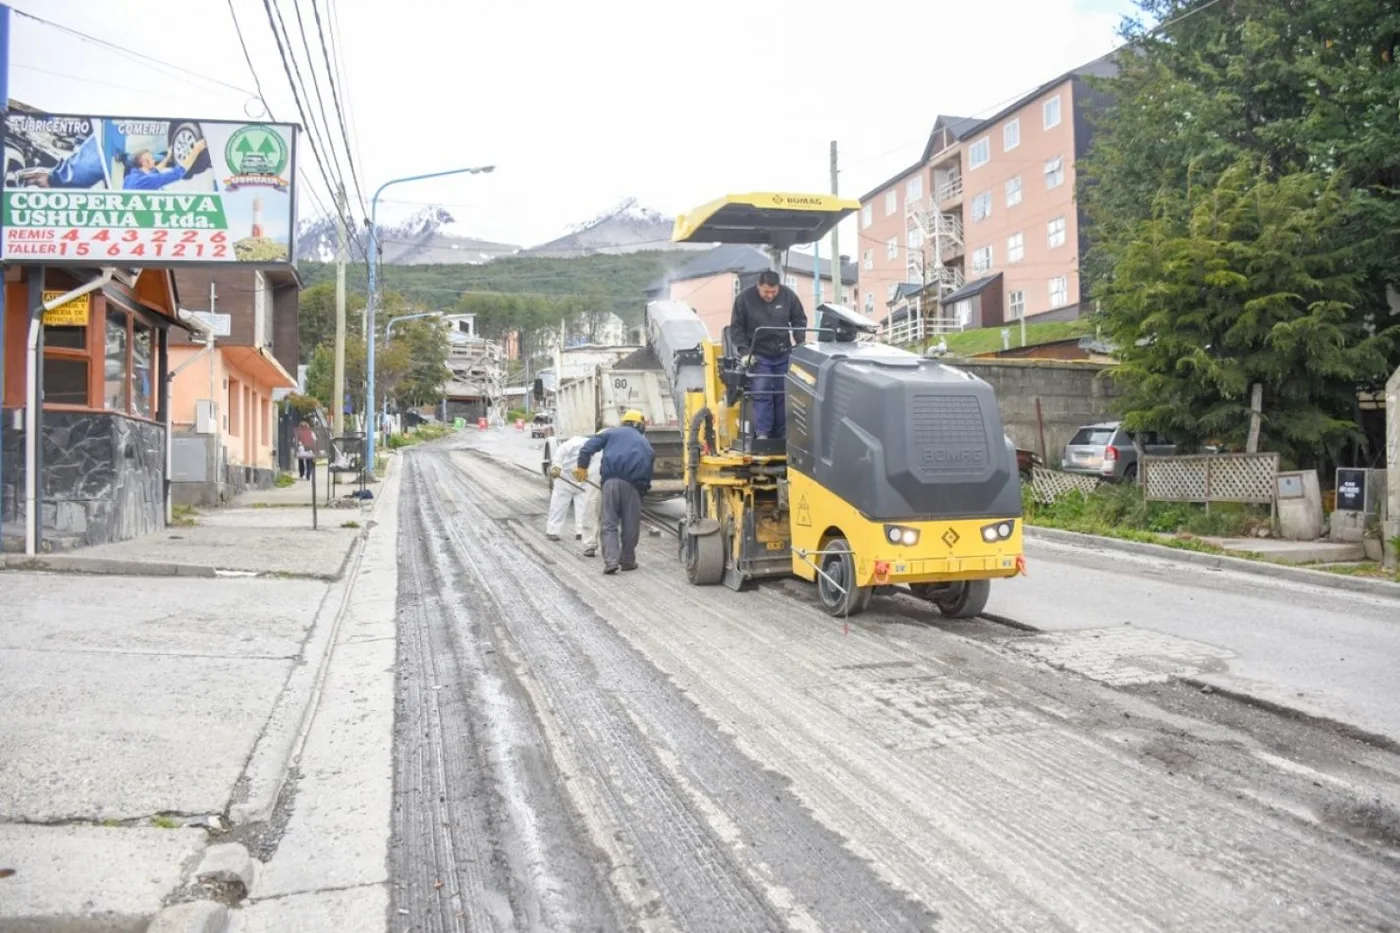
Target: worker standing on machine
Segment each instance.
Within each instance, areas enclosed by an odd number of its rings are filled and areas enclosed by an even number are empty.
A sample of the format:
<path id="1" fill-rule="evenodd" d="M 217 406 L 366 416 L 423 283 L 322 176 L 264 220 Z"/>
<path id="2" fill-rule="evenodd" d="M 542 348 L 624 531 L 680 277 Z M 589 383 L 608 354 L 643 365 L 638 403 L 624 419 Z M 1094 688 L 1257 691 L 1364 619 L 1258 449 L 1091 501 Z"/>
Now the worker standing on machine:
<path id="1" fill-rule="evenodd" d="M 757 394 L 752 397 L 754 431 L 758 440 L 785 437 L 784 381 L 789 367 L 790 352 L 795 343 L 791 330 L 804 331 L 808 323 L 802 303 L 794 291 L 781 283 L 777 271 L 767 270 L 762 272 L 756 285 L 742 291 L 735 298 L 731 317 L 730 336 L 746 368 L 753 377 L 753 388 Z M 757 333 L 759 328 L 783 328 Z"/>
<path id="2" fill-rule="evenodd" d="M 572 505 L 574 513 L 575 540 L 582 540 L 585 530 L 587 506 L 586 485 L 574 482 L 572 475 L 566 478 L 563 474 L 566 470 L 571 474 L 577 463 L 579 452 L 588 438 L 582 434 L 568 439 L 554 449 L 550 475 L 553 481 L 546 525 L 546 537 L 552 541 L 559 541 Z"/>
<path id="3" fill-rule="evenodd" d="M 620 426 L 608 429 L 587 439 L 579 452 L 572 476 L 580 483 L 586 482 L 592 457 L 601 452 L 604 456 L 601 472 L 603 491 L 602 543 L 605 574 L 637 569 L 636 548 L 640 538 L 641 498 L 650 488 L 653 473 L 654 453 L 645 435 L 644 417 L 639 411 L 629 410 L 622 417 Z"/>

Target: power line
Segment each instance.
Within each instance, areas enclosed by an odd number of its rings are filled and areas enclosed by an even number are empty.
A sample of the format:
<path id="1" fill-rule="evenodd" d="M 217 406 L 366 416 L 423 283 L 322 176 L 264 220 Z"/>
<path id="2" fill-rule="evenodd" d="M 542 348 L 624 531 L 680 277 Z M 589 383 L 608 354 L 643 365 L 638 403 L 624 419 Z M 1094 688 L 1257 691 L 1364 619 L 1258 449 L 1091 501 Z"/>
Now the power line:
<path id="1" fill-rule="evenodd" d="M 357 196 L 363 213 L 366 207 L 366 203 L 355 166 L 355 154 L 351 146 L 347 130 L 345 109 L 342 107 L 329 52 L 325 33 L 323 29 L 317 0 L 311 0 L 317 30 L 325 62 L 328 80 L 338 118 L 341 133 Z"/>
<path id="2" fill-rule="evenodd" d="M 291 0 L 294 10 L 304 50 L 306 54 L 308 67 L 322 122 L 323 141 L 329 140 L 326 144 L 336 165 L 337 180 L 342 187 L 344 186 L 344 172 L 341 167 L 339 157 L 335 149 L 331 125 L 324 106 L 324 99 L 321 92 L 308 37 L 306 31 L 299 0 Z M 351 160 L 348 149 L 345 154 L 347 163 Z M 303 81 L 303 93 L 305 93 L 305 85 Z M 337 192 L 332 192 L 333 198 Z M 308 108 L 310 103 L 308 98 Z"/>
<path id="3" fill-rule="evenodd" d="M 233 5 L 233 0 L 228 0 L 228 8 L 235 27 L 235 31 L 257 91 L 256 95 L 271 121 L 276 122 L 276 118 L 273 114 L 269 104 L 263 92 L 258 74 L 254 65 Z"/>
<path id="4" fill-rule="evenodd" d="M 280 18 L 280 12 L 275 14 L 271 0 L 262 0 L 292 94 L 303 123 L 308 129 L 308 140 L 322 177 L 330 192 L 334 193 L 338 188 L 331 180 L 317 142 L 314 123 L 308 120 L 293 77 L 293 70 L 288 61 L 288 50 L 284 45 L 276 24 Z M 360 245 L 354 229 L 337 202 L 335 211 L 347 225 L 347 230 L 356 245 Z"/>
<path id="5" fill-rule="evenodd" d="M 328 16 L 331 38 L 331 47 L 334 51 L 335 77 L 339 85 L 347 88 L 346 108 L 343 112 L 349 128 L 356 159 L 363 163 L 362 152 L 358 135 L 358 126 L 348 96 L 349 82 L 345 78 L 346 69 L 341 38 L 340 23 L 336 5 L 332 3 L 329 7 Z M 367 213 L 368 203 L 361 197 L 362 213 Z"/>
<path id="6" fill-rule="evenodd" d="M 253 92 L 221 80 L 163 60 L 92 35 L 60 23 L 40 17 L 17 8 L 14 12 L 23 17 L 69 34 L 82 40 L 102 47 L 161 70 L 178 72 L 252 97 Z"/>

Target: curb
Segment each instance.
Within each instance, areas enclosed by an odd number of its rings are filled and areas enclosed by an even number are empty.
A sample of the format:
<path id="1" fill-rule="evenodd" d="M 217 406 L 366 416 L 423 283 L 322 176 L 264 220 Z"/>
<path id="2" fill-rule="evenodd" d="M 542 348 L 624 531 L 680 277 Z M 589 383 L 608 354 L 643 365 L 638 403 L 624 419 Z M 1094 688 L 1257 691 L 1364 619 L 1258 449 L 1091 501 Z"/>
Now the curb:
<path id="1" fill-rule="evenodd" d="M 34 555 L 5 555 L 0 567 L 9 570 L 39 571 L 78 574 L 202 578 L 214 578 L 220 572 L 214 567 L 166 562 L 149 562 L 65 554 Z"/>
<path id="2" fill-rule="evenodd" d="M 1160 558 L 1220 570 L 1227 570 L 1358 593 L 1400 599 L 1400 584 L 1385 581 L 1360 578 L 1271 562 L 1200 552 L 1160 545 L 1103 537 L 1058 529 L 1027 525 L 1024 534 L 1032 540 L 1038 539 L 1092 549 L 1116 551 Z"/>
<path id="3" fill-rule="evenodd" d="M 349 552 L 339 580 L 332 583 L 326 593 L 300 657 L 285 681 L 262 733 L 256 742 L 239 778 L 229 804 L 228 815 L 235 825 L 267 821 L 271 816 L 286 782 L 289 765 L 297 755 L 309 729 L 326 675 L 333 646 L 349 607 L 358 568 L 364 554 L 366 541 L 383 498 L 382 494 L 375 497 L 364 527 Z M 388 468 L 380 486 L 381 492 L 391 481 L 397 483 L 398 471 Z"/>

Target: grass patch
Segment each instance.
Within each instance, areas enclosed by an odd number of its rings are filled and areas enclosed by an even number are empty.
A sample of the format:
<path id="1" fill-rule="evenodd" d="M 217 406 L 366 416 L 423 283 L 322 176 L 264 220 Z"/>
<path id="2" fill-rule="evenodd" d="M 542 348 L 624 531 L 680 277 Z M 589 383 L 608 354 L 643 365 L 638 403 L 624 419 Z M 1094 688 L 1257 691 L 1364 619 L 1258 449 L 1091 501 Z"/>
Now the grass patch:
<path id="1" fill-rule="evenodd" d="M 193 507 L 185 505 L 176 505 L 172 507 L 172 525 L 182 527 L 190 527 L 197 524 L 197 512 Z"/>
<path id="2" fill-rule="evenodd" d="M 359 522 L 351 520 L 342 523 L 340 527 L 348 529 L 357 529 L 361 527 Z"/>
<path id="3" fill-rule="evenodd" d="M 1139 486 L 1128 484 L 1103 484 L 1090 494 L 1074 491 L 1061 496 L 1052 504 L 1035 503 L 1030 485 L 1023 484 L 1024 519 L 1028 524 L 1082 533 L 1164 545 L 1181 549 L 1224 554 L 1222 549 L 1199 539 L 1206 538 L 1252 537 L 1262 528 L 1269 528 L 1270 516 L 1263 508 L 1233 503 L 1214 504 L 1208 512 L 1203 506 L 1184 503 L 1146 502 Z"/>
<path id="4" fill-rule="evenodd" d="M 1003 326 L 965 331 L 945 336 L 950 355 L 969 356 L 1002 350 L 1002 334 Z M 1087 319 L 1074 321 L 1026 323 L 1026 346 L 1085 336 L 1093 331 Z M 1010 341 L 1012 349 L 1022 346 L 1019 323 L 1012 323 L 1004 326 L 1010 330 Z"/>
<path id="5" fill-rule="evenodd" d="M 182 822 L 175 818 L 163 815 L 159 815 L 152 818 L 151 822 L 155 827 L 166 829 L 176 829 L 181 827 Z"/>
<path id="6" fill-rule="evenodd" d="M 295 485 L 297 478 L 288 473 L 279 473 L 275 480 L 275 486 L 278 488 L 286 488 Z"/>
<path id="7" fill-rule="evenodd" d="M 452 433 L 454 429 L 447 426 L 430 422 L 426 422 L 409 432 L 390 434 L 388 438 L 388 448 L 394 450 L 420 443 L 439 439 Z"/>
<path id="8" fill-rule="evenodd" d="M 1355 564 L 1315 565 L 1311 568 L 1340 575 L 1378 579 L 1400 583 L 1400 572 L 1393 573 L 1388 571 L 1379 564 L 1370 560 Z"/>

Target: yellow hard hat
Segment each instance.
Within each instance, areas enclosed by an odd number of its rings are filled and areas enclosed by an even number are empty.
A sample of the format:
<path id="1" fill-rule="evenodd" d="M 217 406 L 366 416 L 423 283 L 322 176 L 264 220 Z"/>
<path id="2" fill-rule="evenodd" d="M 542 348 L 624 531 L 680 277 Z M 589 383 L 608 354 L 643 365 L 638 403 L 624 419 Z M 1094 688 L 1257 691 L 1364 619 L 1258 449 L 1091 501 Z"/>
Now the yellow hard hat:
<path id="1" fill-rule="evenodd" d="M 642 413 L 637 410 L 629 410 L 622 415 L 621 424 L 639 423 L 643 423 L 645 419 Z"/>

